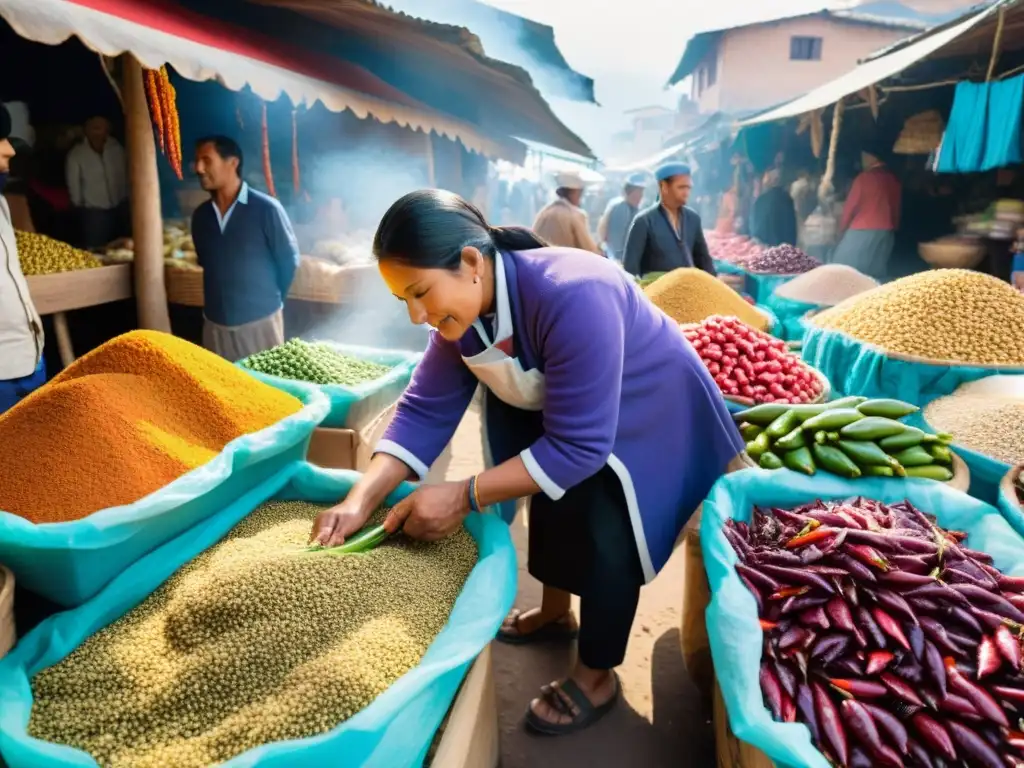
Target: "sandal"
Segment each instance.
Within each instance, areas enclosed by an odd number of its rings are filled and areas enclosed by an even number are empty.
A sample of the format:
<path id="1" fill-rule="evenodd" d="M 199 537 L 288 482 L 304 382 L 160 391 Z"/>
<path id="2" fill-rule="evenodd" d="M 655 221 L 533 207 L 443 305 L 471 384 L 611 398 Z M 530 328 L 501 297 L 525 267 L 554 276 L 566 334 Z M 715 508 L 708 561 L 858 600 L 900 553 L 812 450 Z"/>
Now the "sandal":
<path id="1" fill-rule="evenodd" d="M 529 633 L 523 633 L 519 631 L 519 619 L 524 613 L 518 609 L 513 609 L 508 617 L 516 631 L 508 631 L 500 628 L 495 639 L 503 643 L 513 645 L 524 645 L 548 642 L 570 642 L 578 636 L 578 629 L 560 620 L 548 623 Z"/>
<path id="2" fill-rule="evenodd" d="M 620 698 L 621 688 L 618 676 L 613 673 L 615 681 L 615 691 L 609 700 L 601 705 L 595 706 L 571 678 L 541 687 L 541 697 L 553 710 L 572 719 L 568 723 L 556 723 L 546 720 L 535 713 L 532 706 L 528 706 L 524 722 L 527 729 L 538 735 L 555 736 L 564 735 L 586 729 L 601 719 L 613 709 Z M 576 711 L 564 699 L 559 690 L 572 701 Z"/>

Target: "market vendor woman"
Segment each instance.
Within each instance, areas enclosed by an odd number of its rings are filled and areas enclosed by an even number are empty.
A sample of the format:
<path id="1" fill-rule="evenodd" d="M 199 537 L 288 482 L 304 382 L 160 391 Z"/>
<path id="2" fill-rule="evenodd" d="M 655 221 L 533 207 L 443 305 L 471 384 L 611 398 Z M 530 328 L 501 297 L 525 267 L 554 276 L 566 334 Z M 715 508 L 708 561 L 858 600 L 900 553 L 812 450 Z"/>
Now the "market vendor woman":
<path id="1" fill-rule="evenodd" d="M 426 190 L 405 195 L 386 212 L 373 242 L 381 273 L 393 294 L 407 306 L 411 322 L 433 326 L 429 346 L 368 469 L 345 500 L 318 517 L 310 538 L 333 547 L 365 525 L 371 513 L 410 473 L 422 479 L 453 436 L 480 383 L 484 386 L 483 415 L 487 470 L 468 480 L 423 485 L 393 508 L 386 525 L 416 538 L 434 540 L 455 532 L 469 512 L 497 504 L 510 522 L 518 499 L 530 497 L 529 571 L 546 586 L 541 608 L 511 613 L 498 638 L 513 643 L 572 639 L 578 631 L 570 614 L 570 594 L 581 596 L 578 661 L 565 680 L 546 686 L 529 707 L 525 721 L 535 731 L 560 735 L 588 726 L 611 708 L 619 696 L 614 670 L 623 660 L 642 585 L 664 565 L 685 522 L 743 446 L 715 384 L 675 323 L 646 300 L 628 275 L 612 263 L 577 249 L 549 248 L 527 229 L 490 227 L 475 207 L 449 192 Z"/>

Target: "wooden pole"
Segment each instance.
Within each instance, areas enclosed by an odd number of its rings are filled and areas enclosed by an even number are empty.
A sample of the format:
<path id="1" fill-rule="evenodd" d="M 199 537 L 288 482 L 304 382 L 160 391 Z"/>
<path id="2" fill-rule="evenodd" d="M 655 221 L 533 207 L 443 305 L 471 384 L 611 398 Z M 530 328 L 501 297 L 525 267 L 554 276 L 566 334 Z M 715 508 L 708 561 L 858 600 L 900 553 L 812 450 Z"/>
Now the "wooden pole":
<path id="1" fill-rule="evenodd" d="M 986 82 L 991 81 L 993 77 L 1001 51 L 1005 20 L 1005 7 L 1001 7 L 998 12 L 998 16 L 991 54 L 986 77 Z"/>
<path id="2" fill-rule="evenodd" d="M 427 184 L 429 188 L 437 188 L 437 182 L 435 164 L 435 157 L 434 146 L 431 133 L 429 130 L 424 131 L 425 151 L 425 155 L 427 171 Z"/>
<path id="3" fill-rule="evenodd" d="M 132 230 L 134 245 L 134 280 L 139 327 L 171 333 L 171 329 L 164 278 L 162 217 L 155 140 L 144 86 L 142 66 L 134 56 L 126 53 L 122 58 L 124 77 L 123 89 L 131 198 Z"/>

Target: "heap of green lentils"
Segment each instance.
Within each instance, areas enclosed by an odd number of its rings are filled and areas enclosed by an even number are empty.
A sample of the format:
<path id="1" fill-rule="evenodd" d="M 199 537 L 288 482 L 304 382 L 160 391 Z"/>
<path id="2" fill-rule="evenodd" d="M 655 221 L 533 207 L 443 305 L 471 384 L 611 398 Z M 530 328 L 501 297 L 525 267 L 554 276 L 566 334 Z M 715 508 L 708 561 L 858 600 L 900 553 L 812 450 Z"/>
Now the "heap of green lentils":
<path id="1" fill-rule="evenodd" d="M 338 556 L 308 551 L 306 546 L 311 523 L 323 506 L 302 502 L 270 502 L 255 510 L 219 543 L 184 566 L 140 605 L 84 642 L 64 660 L 31 679 L 34 701 L 28 731 L 36 739 L 73 746 L 92 755 L 101 766 L 116 768 L 192 768 L 216 764 L 268 742 L 309 737 L 326 732 L 357 713 L 415 665 L 442 628 L 478 556 L 475 542 L 465 529 L 438 543 L 421 543 L 397 536 L 368 553 Z"/>
<path id="2" fill-rule="evenodd" d="M 323 385 L 335 384 L 353 386 L 382 377 L 390 371 L 390 367 L 340 353 L 326 342 L 307 342 L 296 338 L 269 350 L 255 354 L 241 361 L 242 367 L 266 374 Z"/>

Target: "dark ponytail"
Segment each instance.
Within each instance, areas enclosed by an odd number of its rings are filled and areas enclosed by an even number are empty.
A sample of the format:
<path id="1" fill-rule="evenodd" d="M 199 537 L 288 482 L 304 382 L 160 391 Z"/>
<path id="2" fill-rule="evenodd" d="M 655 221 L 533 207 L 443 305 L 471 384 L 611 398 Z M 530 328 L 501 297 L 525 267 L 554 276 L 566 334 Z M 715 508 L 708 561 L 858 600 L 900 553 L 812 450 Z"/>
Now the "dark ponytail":
<path id="1" fill-rule="evenodd" d="M 468 246 L 474 247 L 492 259 L 498 250 L 515 251 L 547 247 L 546 243 L 529 230 L 522 227 L 490 227 L 477 207 L 453 193 L 436 189 L 424 189 L 407 194 L 393 204 L 381 220 L 373 241 L 373 253 L 379 261 L 393 260 L 412 267 L 456 270 L 460 266 L 462 249 Z"/>

